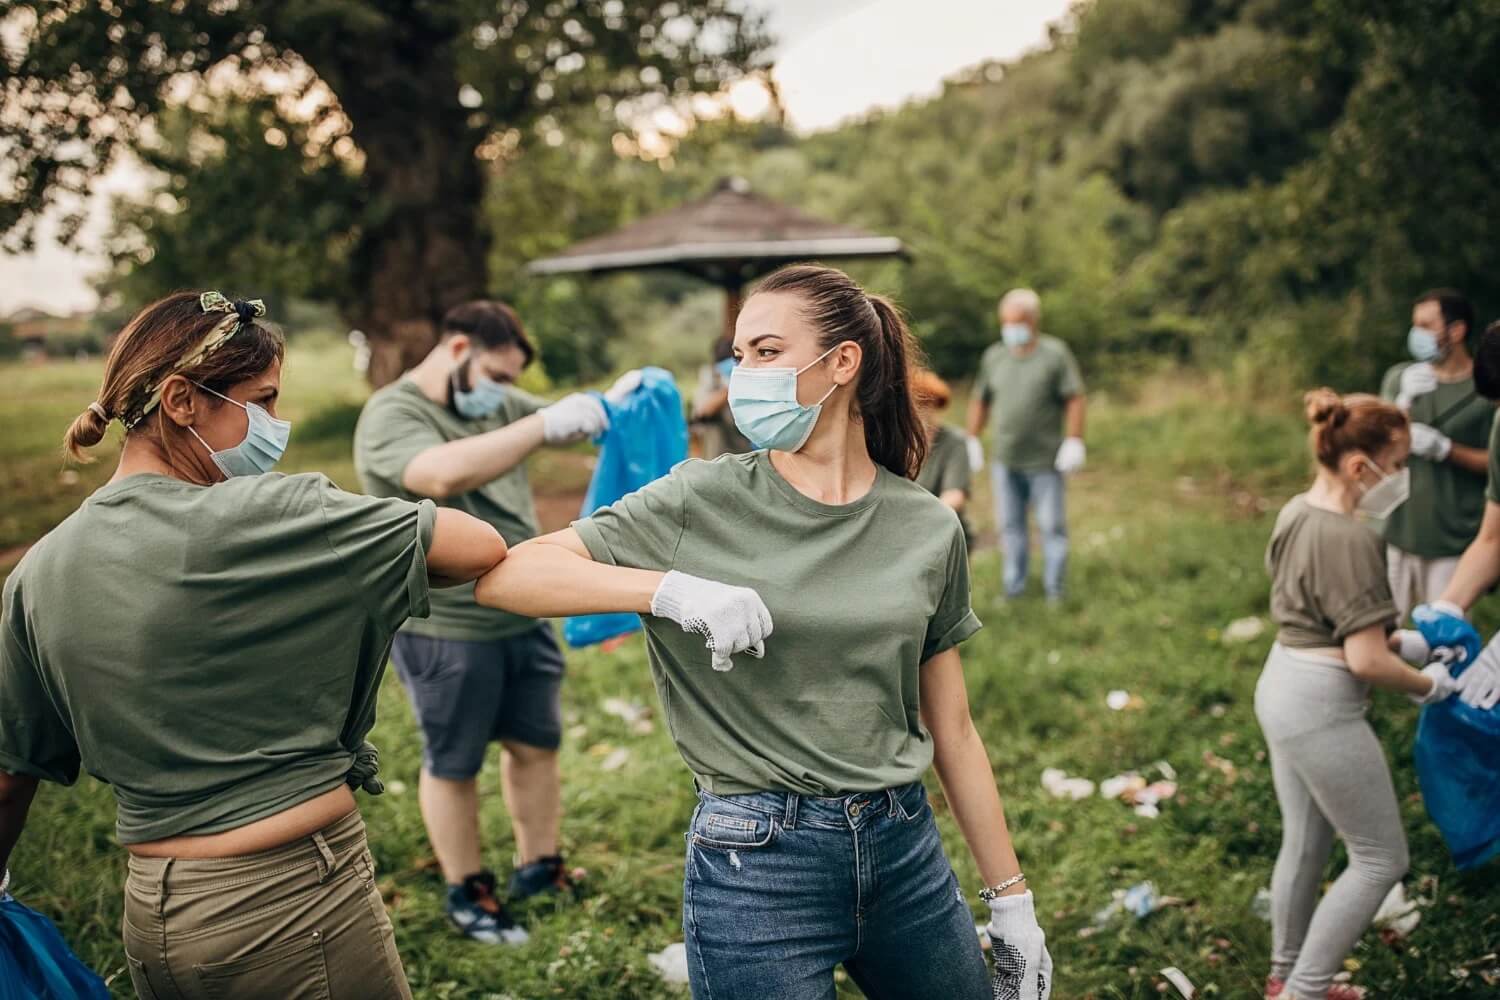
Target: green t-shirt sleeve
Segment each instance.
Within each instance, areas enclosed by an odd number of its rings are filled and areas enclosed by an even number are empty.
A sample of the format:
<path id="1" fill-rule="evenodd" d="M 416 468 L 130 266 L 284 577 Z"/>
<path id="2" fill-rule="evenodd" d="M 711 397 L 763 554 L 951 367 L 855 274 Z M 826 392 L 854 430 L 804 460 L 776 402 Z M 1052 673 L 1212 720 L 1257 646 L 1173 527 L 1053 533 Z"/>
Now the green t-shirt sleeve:
<path id="1" fill-rule="evenodd" d="M 1491 502 L 1500 503 L 1500 412 L 1497 412 L 1492 423 L 1488 449 L 1488 483 L 1486 491 L 1486 498 Z"/>
<path id="2" fill-rule="evenodd" d="M 944 590 L 936 609 L 929 621 L 923 647 L 922 662 L 957 646 L 979 631 L 982 626 L 971 606 L 970 580 L 966 544 L 961 526 L 955 514 L 953 521 L 953 534 L 948 549 Z"/>
<path id="3" fill-rule="evenodd" d="M 446 443 L 439 429 L 415 408 L 397 396 L 377 401 L 361 422 L 356 433 L 357 462 L 369 488 L 369 477 L 374 477 L 404 490 L 404 471 L 417 454 Z"/>
<path id="4" fill-rule="evenodd" d="M 1379 394 L 1382 398 L 1388 401 L 1394 401 L 1399 392 L 1401 374 L 1408 365 L 1404 364 L 1394 365 L 1388 369 L 1382 379 Z"/>
<path id="5" fill-rule="evenodd" d="M 1366 528 L 1355 527 L 1362 534 L 1346 544 L 1325 547 L 1320 554 L 1329 561 L 1318 568 L 1317 583 L 1325 616 L 1332 626 L 1334 639 L 1340 643 L 1349 636 L 1372 625 L 1384 623 L 1393 625 L 1398 617 L 1389 583 L 1383 542 Z"/>
<path id="6" fill-rule="evenodd" d="M 80 753 L 72 733 L 59 713 L 44 683 L 28 643 L 22 635 L 25 624 L 17 573 L 12 575 L 4 591 L 4 606 L 0 615 L 0 688 L 0 770 L 68 785 L 76 782 L 81 766 Z"/>
<path id="7" fill-rule="evenodd" d="M 1066 401 L 1085 392 L 1085 387 L 1081 372 L 1072 351 L 1066 345 L 1058 341 L 1061 357 L 1061 365 L 1058 378 L 1058 396 Z"/>
<path id="8" fill-rule="evenodd" d="M 409 617 L 426 617 L 429 612 L 429 584 L 425 554 L 431 545 L 436 517 L 436 505 L 427 499 L 415 503 L 399 499 L 373 497 L 342 491 L 323 478 L 317 490 L 326 540 L 344 567 L 345 574 L 374 619 L 393 632 Z"/>
<path id="9" fill-rule="evenodd" d="M 948 446 L 943 449 L 937 477 L 937 495 L 950 490 L 960 490 L 967 494 L 970 490 L 972 474 L 965 448 L 962 442 L 954 435 Z"/>
<path id="10" fill-rule="evenodd" d="M 573 526 L 596 562 L 627 567 L 664 571 L 672 569 L 686 524 L 685 486 L 681 465 L 671 473 L 655 481 L 588 517 L 574 522 Z"/>

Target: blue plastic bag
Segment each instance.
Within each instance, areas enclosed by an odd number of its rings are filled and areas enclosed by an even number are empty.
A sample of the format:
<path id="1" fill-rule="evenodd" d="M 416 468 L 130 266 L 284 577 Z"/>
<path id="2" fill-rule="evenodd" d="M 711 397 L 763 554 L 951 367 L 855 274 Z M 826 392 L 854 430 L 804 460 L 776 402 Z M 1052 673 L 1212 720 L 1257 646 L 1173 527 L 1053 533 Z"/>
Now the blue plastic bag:
<path id="1" fill-rule="evenodd" d="M 1500 705 L 1486 711 L 1465 704 L 1455 695 L 1423 708 L 1415 744 L 1415 764 L 1427 811 L 1443 836 L 1459 870 L 1475 868 L 1500 853 Z M 1473 661 L 1471 656 L 1462 666 L 1450 666 L 1450 671 L 1458 677 Z"/>
<path id="2" fill-rule="evenodd" d="M 641 385 L 619 405 L 604 401 L 611 425 L 600 440 L 601 452 L 580 513 L 585 517 L 667 474 L 672 468 L 687 457 L 688 431 L 681 397 L 672 374 L 658 367 L 643 368 Z M 598 643 L 640 628 L 639 616 L 629 613 L 569 617 L 564 624 L 564 636 L 569 645 L 576 648 Z"/>
<path id="3" fill-rule="evenodd" d="M 0 1000 L 109 1000 L 110 992 L 103 980 L 72 954 L 53 922 L 7 895 L 0 899 Z"/>

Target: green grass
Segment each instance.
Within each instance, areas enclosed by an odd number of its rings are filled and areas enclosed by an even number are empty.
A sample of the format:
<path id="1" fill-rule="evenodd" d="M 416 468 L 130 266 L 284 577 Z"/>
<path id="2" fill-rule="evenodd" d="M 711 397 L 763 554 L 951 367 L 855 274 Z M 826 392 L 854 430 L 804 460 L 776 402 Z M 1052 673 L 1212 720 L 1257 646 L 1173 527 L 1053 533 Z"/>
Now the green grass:
<path id="1" fill-rule="evenodd" d="M 999 604 L 999 561 L 988 546 L 973 558 L 977 608 L 988 627 L 963 648 L 976 722 L 987 742 L 1057 966 L 1057 1000 L 1158 997 L 1164 965 L 1181 968 L 1206 997 L 1256 998 L 1267 964 L 1270 928 L 1250 910 L 1257 889 L 1268 883 L 1280 826 L 1250 696 L 1270 638 L 1226 646 L 1219 630 L 1236 617 L 1265 614 L 1267 585 L 1260 560 L 1275 509 L 1305 476 L 1303 428 L 1292 405 L 1251 404 L 1196 377 L 1141 386 L 1130 398 L 1096 396 L 1091 414 L 1091 467 L 1072 485 L 1073 597 L 1059 610 L 1034 599 Z M 639 639 L 615 651 L 570 653 L 564 753 L 565 851 L 590 871 L 588 895 L 577 908 L 544 906 L 527 914 L 534 939 L 518 951 L 473 948 L 447 930 L 415 796 L 419 741 L 399 686 L 388 676 L 376 733 L 390 793 L 362 802 L 406 969 L 418 997 L 629 998 L 671 995 L 646 964 L 646 955 L 679 938 L 682 835 L 693 804 L 690 779 L 662 728 L 639 736 L 599 707 L 611 695 L 655 705 Z M 1500 866 L 1462 875 L 1454 870 L 1418 799 L 1409 753 L 1417 712 L 1401 698 L 1379 694 L 1371 716 L 1392 757 L 1412 847 L 1410 887 L 1435 900 L 1405 949 L 1396 952 L 1370 933 L 1358 945 L 1356 979 L 1383 997 L 1477 997 L 1494 994 L 1479 974 L 1496 963 L 1463 966 L 1493 950 L 1500 935 Z M 112 842 L 113 807 L 108 788 L 87 780 L 74 789 L 44 788 L 14 859 L 18 897 L 54 916 L 85 960 L 127 990 L 118 935 L 123 854 Z M 23 409 L 9 393 L 0 416 L 24 432 L 2 448 L 22 452 L 23 493 L 7 482 L 6 537 L 21 540 L 64 514 L 86 488 L 53 489 L 56 462 L 45 447 L 92 390 L 82 372 L 65 365 L 5 374 L 35 409 Z M 325 467 L 348 484 L 347 434 L 361 389 L 327 344 L 288 364 L 287 410 L 298 423 L 291 468 Z M 1163 759 L 1177 769 L 1182 789 L 1157 820 L 1139 818 L 1120 802 L 1052 800 L 1039 786 L 1041 769 L 1052 765 L 1096 780 Z M 1147 879 L 1184 903 L 1091 932 L 1092 915 L 1109 903 L 1111 892 Z M 482 777 L 489 862 L 504 873 L 510 868 L 508 828 L 493 760 Z M 939 823 L 963 884 L 977 888 L 978 877 L 940 800 Z M 539 470 L 543 489 L 572 487 L 581 463 L 565 456 Z M 1112 713 L 1103 702 L 1112 687 L 1141 695 L 1144 708 Z M 632 751 L 623 770 L 606 773 L 600 761 L 617 746 Z M 991 538 L 987 491 L 974 504 L 978 526 Z M 1234 778 L 1209 761 L 1232 761 Z M 34 441 L 25 426 L 47 422 Z"/>

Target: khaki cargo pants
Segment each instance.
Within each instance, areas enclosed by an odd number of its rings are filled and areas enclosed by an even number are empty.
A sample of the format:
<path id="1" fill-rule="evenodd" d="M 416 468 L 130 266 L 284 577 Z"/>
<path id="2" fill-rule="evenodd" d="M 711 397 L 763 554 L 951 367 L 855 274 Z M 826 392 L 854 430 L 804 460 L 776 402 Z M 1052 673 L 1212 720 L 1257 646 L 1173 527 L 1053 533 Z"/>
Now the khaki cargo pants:
<path id="1" fill-rule="evenodd" d="M 272 850 L 246 856 L 211 860 L 130 858 L 122 934 L 129 972 L 141 1000 L 412 1000 L 386 911 L 377 888 L 362 819 L 356 810 L 312 836 Z"/>

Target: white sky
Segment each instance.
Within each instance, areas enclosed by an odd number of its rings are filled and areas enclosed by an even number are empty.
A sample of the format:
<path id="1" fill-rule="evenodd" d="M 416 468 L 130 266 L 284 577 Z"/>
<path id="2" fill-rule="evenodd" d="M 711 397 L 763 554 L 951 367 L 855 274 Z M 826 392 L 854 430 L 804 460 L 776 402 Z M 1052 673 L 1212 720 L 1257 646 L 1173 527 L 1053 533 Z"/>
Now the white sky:
<path id="1" fill-rule="evenodd" d="M 986 59 L 1010 59 L 1045 42 L 1047 24 L 1067 15 L 1072 0 L 752 0 L 770 11 L 772 32 L 782 40 L 776 49 L 774 74 L 793 126 L 804 132 L 826 128 L 875 108 L 895 107 L 907 100 L 938 94 L 943 78 Z M 90 308 L 97 302 L 87 280 L 102 265 L 97 255 L 66 251 L 48 239 L 52 227 L 44 221 L 39 248 L 29 255 L 0 255 L 0 315 L 28 305 L 63 312 Z M 84 243 L 93 248 L 107 227 L 107 200 L 95 197 Z M 141 184 L 139 173 L 123 171 L 105 179 L 102 190 L 126 191 Z"/>

